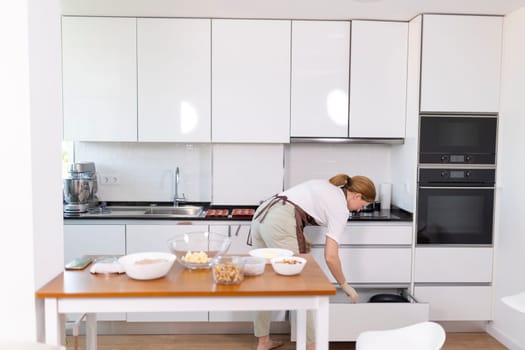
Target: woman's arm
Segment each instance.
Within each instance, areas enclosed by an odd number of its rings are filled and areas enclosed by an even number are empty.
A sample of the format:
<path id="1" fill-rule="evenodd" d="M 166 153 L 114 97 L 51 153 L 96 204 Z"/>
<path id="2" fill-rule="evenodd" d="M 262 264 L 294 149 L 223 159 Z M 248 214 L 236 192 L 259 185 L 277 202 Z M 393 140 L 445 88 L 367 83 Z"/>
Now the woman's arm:
<path id="1" fill-rule="evenodd" d="M 346 279 L 342 270 L 342 267 L 339 256 L 339 244 L 333 239 L 329 237 L 326 237 L 325 247 L 324 252 L 324 257 L 328 267 L 331 273 L 338 283 L 341 285 L 345 283 Z"/>
<path id="2" fill-rule="evenodd" d="M 325 260 L 329 269 L 333 276 L 346 294 L 351 298 L 354 303 L 358 301 L 358 295 L 354 288 L 348 284 L 343 272 L 342 267 L 339 256 L 339 246 L 337 242 L 328 236 L 326 239 L 324 253 Z"/>

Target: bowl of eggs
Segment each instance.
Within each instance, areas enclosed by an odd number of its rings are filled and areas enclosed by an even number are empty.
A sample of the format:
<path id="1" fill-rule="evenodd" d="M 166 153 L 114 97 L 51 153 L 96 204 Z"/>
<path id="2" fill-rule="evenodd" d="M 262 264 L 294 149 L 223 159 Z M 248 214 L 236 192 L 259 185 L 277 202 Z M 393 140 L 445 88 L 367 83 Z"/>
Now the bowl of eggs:
<path id="1" fill-rule="evenodd" d="M 176 256 L 178 262 L 185 267 L 189 269 L 207 269 L 211 268 L 213 259 L 218 256 L 224 255 L 230 247 L 231 243 L 231 238 L 221 234 L 205 231 L 199 231 L 179 234 L 168 241 L 169 250 Z"/>

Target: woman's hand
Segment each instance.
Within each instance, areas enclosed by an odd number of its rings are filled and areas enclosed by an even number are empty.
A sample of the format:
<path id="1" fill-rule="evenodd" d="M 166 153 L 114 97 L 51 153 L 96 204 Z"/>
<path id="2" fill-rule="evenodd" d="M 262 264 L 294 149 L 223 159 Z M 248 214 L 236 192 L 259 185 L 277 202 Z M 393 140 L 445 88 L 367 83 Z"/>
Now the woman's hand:
<path id="1" fill-rule="evenodd" d="M 358 300 L 359 295 L 358 294 L 354 288 L 350 286 L 346 281 L 344 284 L 340 285 L 340 286 L 345 293 L 345 294 L 351 298 L 352 302 L 352 303 L 356 303 Z"/>

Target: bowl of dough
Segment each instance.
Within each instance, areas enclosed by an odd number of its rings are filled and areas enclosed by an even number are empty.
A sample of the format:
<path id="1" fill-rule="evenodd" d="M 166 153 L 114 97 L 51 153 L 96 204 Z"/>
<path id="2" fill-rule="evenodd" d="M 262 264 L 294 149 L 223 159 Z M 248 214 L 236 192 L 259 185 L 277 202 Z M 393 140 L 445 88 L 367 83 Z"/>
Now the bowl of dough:
<path id="1" fill-rule="evenodd" d="M 157 279 L 165 276 L 169 271 L 173 265 L 176 259 L 175 255 L 169 253 L 159 252 L 141 252 L 126 255 L 118 259 L 118 261 L 123 268 L 128 277 L 139 280 L 146 280 Z"/>
<path id="2" fill-rule="evenodd" d="M 203 231 L 178 234 L 168 241 L 168 245 L 171 252 L 176 256 L 179 263 L 189 269 L 211 269 L 212 261 L 215 257 L 224 255 L 230 247 L 231 243 L 231 239 L 224 235 L 212 232 Z"/>

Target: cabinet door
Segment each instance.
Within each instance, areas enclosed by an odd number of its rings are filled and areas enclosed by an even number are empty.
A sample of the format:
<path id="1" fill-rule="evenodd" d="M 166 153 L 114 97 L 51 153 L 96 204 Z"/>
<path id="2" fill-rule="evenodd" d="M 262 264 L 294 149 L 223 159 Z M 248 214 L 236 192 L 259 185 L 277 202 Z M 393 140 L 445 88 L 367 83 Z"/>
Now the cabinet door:
<path id="1" fill-rule="evenodd" d="M 502 35 L 503 17 L 488 16 L 424 15 L 423 22 L 421 84 L 421 111 L 458 112 L 499 112 L 499 94 L 501 63 Z"/>
<path id="2" fill-rule="evenodd" d="M 138 141 L 181 142 L 210 142 L 211 108 L 211 19 L 183 19 L 139 18 L 137 24 L 138 89 Z"/>
<path id="3" fill-rule="evenodd" d="M 212 142 L 235 142 L 258 143 L 262 142 L 283 143 L 289 142 L 290 107 L 290 21 L 280 20 L 228 20 L 218 19 L 212 21 Z"/>
<path id="4" fill-rule="evenodd" d="M 405 134 L 406 94 L 408 51 L 408 23 L 398 22 L 352 21 L 351 50 L 349 136 L 355 138 L 365 137 L 388 138 L 404 138 Z"/>
<path id="5" fill-rule="evenodd" d="M 493 254 L 493 247 L 417 247 L 415 250 L 415 283 L 437 283 L 441 282 L 446 283 L 488 283 L 492 281 Z"/>
<path id="6" fill-rule="evenodd" d="M 64 225 L 64 264 L 77 257 L 84 255 L 125 255 L 125 225 L 120 225 L 95 224 L 93 225 Z"/>
<path id="7" fill-rule="evenodd" d="M 64 139 L 79 141 L 137 141 L 137 85 L 136 62 L 136 18 L 84 17 L 63 17 L 62 23 L 63 87 Z"/>
<path id="8" fill-rule="evenodd" d="M 350 45 L 350 22 L 336 21 L 292 21 L 292 60 L 291 83 L 291 137 L 348 137 L 348 101 Z"/>
<path id="9" fill-rule="evenodd" d="M 415 297 L 418 301 L 430 304 L 430 319 L 436 321 L 483 321 L 492 319 L 492 286 L 486 286 L 459 285 L 453 286 L 423 286 L 415 285 Z"/>
<path id="10" fill-rule="evenodd" d="M 208 231 L 208 225 L 152 225 L 126 225 L 126 250 L 127 254 L 138 252 L 152 251 L 169 252 L 167 241 L 171 238 L 178 234 L 195 231 Z M 140 312 L 134 313 L 127 313 L 127 322 L 172 322 L 183 321 L 187 322 L 196 321 L 208 321 L 208 312 L 204 311 L 196 312 L 175 312 L 153 313 L 144 313 Z"/>
<path id="11" fill-rule="evenodd" d="M 367 284 L 390 283 L 410 283 L 411 279 L 411 248 L 349 248 L 345 247 L 339 249 L 339 254 L 344 273 L 349 283 L 362 283 Z M 324 259 L 324 247 L 314 247 L 311 253 L 327 276 L 332 282 L 336 282 L 329 270 Z"/>
<path id="12" fill-rule="evenodd" d="M 85 255 L 124 255 L 126 242 L 125 231 L 125 225 L 98 224 L 80 225 L 72 224 L 68 224 L 64 226 L 64 264 L 77 257 Z M 102 313 L 97 315 L 98 320 L 122 321 L 126 319 L 125 313 Z M 75 321 L 79 319 L 82 314 L 72 314 L 67 317 L 70 320 Z"/>

